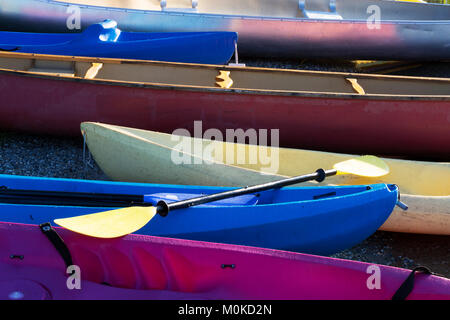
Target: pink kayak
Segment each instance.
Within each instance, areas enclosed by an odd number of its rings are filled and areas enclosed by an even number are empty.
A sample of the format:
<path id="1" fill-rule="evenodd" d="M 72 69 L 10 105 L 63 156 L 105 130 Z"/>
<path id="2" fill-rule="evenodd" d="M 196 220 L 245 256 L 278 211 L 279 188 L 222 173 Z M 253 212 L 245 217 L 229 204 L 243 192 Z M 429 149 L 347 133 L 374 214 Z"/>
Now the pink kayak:
<path id="1" fill-rule="evenodd" d="M 136 235 L 131 235 L 117 239 L 99 239 L 82 236 L 60 228 L 6 223 L 0 223 L 0 299 L 242 299 L 287 299 L 391 299 L 401 286 L 401 295 L 408 299 L 450 299 L 450 280 L 429 274 L 391 267 L 267 249 Z M 79 270 L 72 275 L 66 272 L 69 265 L 79 266 Z M 81 287 L 77 289 L 77 278 Z M 412 285 L 412 291 L 407 289 Z"/>

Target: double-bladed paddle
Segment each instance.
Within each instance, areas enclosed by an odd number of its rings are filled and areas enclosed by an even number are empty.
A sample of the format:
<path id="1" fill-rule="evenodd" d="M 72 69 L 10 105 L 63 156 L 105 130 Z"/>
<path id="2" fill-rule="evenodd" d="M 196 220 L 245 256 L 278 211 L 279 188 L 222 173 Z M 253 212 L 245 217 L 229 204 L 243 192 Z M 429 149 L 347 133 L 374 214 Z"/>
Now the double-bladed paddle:
<path id="1" fill-rule="evenodd" d="M 158 202 L 156 206 L 147 206 L 149 207 L 136 206 L 107 211 L 74 217 L 61 219 L 55 219 L 55 223 L 65 228 L 75 232 L 89 236 L 100 238 L 113 238 L 120 237 L 134 232 L 146 225 L 157 213 L 164 217 L 172 210 L 180 209 L 203 204 L 224 199 L 286 186 L 313 180 L 320 182 L 327 177 L 339 174 L 350 174 L 368 177 L 378 177 L 383 176 L 389 173 L 389 169 L 385 162 L 378 158 L 373 156 L 363 156 L 351 159 L 335 164 L 331 170 L 324 171 L 320 169 L 313 173 L 258 185 L 242 188 L 171 203 L 167 203 L 163 201 Z"/>

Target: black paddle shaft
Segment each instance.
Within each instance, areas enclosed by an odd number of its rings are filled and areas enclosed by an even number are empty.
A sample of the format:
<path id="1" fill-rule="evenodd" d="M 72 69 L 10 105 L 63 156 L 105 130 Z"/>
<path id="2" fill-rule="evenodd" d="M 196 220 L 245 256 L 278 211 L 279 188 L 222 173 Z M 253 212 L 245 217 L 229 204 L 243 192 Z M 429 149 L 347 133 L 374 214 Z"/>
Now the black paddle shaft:
<path id="1" fill-rule="evenodd" d="M 275 189 L 294 184 L 315 180 L 321 182 L 327 177 L 332 176 L 337 174 L 337 170 L 334 169 L 325 171 L 323 169 L 319 169 L 314 173 L 306 175 L 293 177 L 254 186 L 249 186 L 220 193 L 208 195 L 186 200 L 171 203 L 167 203 L 163 200 L 158 202 L 157 207 L 157 212 L 164 217 L 172 210 L 187 208 L 198 205 L 211 202 L 234 197 L 263 191 L 271 189 Z"/>

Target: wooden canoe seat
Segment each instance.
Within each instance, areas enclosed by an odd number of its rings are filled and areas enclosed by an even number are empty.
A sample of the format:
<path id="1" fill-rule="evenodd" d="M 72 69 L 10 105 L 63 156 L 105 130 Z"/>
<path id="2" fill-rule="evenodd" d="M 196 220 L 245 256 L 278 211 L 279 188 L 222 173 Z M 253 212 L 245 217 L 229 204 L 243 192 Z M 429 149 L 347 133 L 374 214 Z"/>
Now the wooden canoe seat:
<path id="1" fill-rule="evenodd" d="M 51 69 L 35 68 L 31 68 L 27 70 L 31 72 L 33 72 L 40 73 L 48 75 L 57 76 L 69 77 L 73 77 L 75 76 L 75 72 L 74 70 L 60 69 Z"/>
<path id="2" fill-rule="evenodd" d="M 167 5 L 167 0 L 161 0 L 160 2 L 161 10 L 164 11 L 182 12 L 197 13 L 198 11 L 197 7 L 198 5 L 198 0 L 191 0 L 191 8 L 168 8 Z"/>
<path id="3" fill-rule="evenodd" d="M 330 0 L 329 7 L 330 12 L 324 11 L 316 11 L 306 10 L 305 7 L 305 1 L 307 0 L 299 0 L 299 4 L 298 5 L 300 10 L 305 18 L 327 20 L 325 19 L 334 20 L 341 20 L 343 19 L 341 15 L 337 13 L 336 8 L 336 4 L 335 0 Z"/>
<path id="4" fill-rule="evenodd" d="M 33 59 L 31 66 L 27 71 L 32 72 L 55 76 L 74 77 L 76 73 L 75 70 L 75 64 L 71 61 L 57 61 L 43 60 Z"/>

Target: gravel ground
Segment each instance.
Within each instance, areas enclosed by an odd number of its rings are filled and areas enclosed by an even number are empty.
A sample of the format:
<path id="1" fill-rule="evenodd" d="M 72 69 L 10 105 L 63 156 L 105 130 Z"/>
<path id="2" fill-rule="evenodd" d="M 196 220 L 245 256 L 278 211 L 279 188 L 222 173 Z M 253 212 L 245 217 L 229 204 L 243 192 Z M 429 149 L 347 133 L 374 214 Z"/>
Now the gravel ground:
<path id="1" fill-rule="evenodd" d="M 109 180 L 96 165 L 92 159 L 85 164 L 83 160 L 83 142 L 81 138 L 70 138 L 52 137 L 0 132 L 0 174 L 11 174 L 18 175 L 103 180 Z M 410 269 L 419 265 L 427 266 L 433 271 L 446 277 L 450 278 L 450 249 L 448 236 L 439 236 L 393 233 L 379 231 L 357 246 L 334 255 L 334 257 L 401 267 Z M 243 62 L 250 66 L 334 71 L 349 72 L 356 71 L 354 64 L 348 62 L 340 63 L 325 61 L 302 60 L 298 61 L 271 61 L 243 59 Z M 413 75 L 450 77 L 450 63 L 425 63 L 419 68 L 403 71 L 402 74 Z"/>

